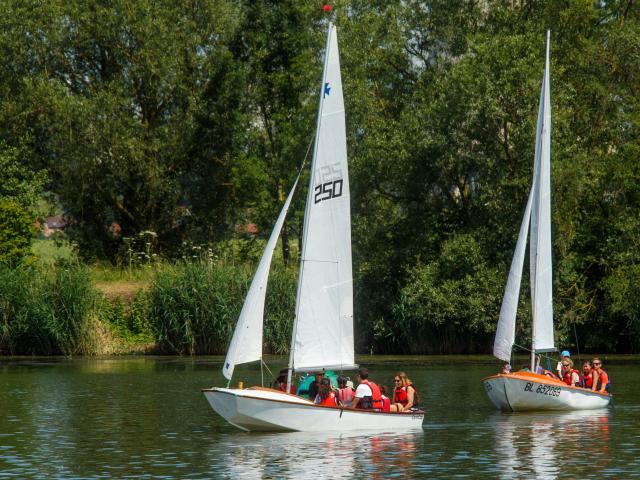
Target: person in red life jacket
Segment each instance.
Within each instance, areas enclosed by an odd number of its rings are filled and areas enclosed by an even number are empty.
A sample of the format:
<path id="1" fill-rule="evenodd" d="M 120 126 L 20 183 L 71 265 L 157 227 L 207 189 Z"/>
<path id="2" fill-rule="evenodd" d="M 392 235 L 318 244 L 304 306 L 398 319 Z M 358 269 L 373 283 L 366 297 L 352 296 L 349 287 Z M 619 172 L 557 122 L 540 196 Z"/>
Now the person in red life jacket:
<path id="1" fill-rule="evenodd" d="M 587 361 L 583 364 L 582 375 L 582 385 L 584 388 L 591 389 L 593 385 L 593 372 L 591 362 Z"/>
<path id="2" fill-rule="evenodd" d="M 580 377 L 580 373 L 575 369 L 573 367 L 573 361 L 569 358 L 565 357 L 562 361 L 562 371 L 564 372 L 562 380 L 568 385 L 573 386 L 582 386 L 582 382 Z"/>
<path id="3" fill-rule="evenodd" d="M 395 386 L 393 398 L 393 402 L 396 407 L 398 412 L 405 412 L 418 407 L 419 398 L 417 390 L 411 381 L 404 372 L 400 372 L 395 375 L 394 382 Z"/>
<path id="4" fill-rule="evenodd" d="M 336 395 L 332 388 L 330 379 L 325 377 L 321 380 L 317 395 L 316 395 L 314 403 L 325 406 L 336 406 L 337 402 Z"/>
<path id="5" fill-rule="evenodd" d="M 369 375 L 368 369 L 364 368 L 361 368 L 358 373 L 357 378 L 359 384 L 355 392 L 352 404 L 353 409 L 354 408 L 378 410 L 382 410 L 382 399 L 379 387 L 373 382 L 368 379 Z"/>
<path id="6" fill-rule="evenodd" d="M 286 388 L 288 372 L 288 369 L 284 368 L 285 369 L 281 369 L 278 376 L 274 382 L 273 388 L 277 390 L 282 390 L 280 391 L 286 392 Z M 289 393 L 294 394 L 296 393 L 296 388 L 292 380 Z"/>
<path id="7" fill-rule="evenodd" d="M 601 393 L 605 393 L 609 391 L 610 381 L 607 372 L 602 369 L 602 363 L 600 359 L 596 357 L 592 359 L 593 371 L 593 381 L 592 390 Z"/>
<path id="8" fill-rule="evenodd" d="M 342 406 L 349 406 L 352 404 L 354 393 L 353 389 L 347 384 L 348 378 L 343 376 L 339 376 L 337 380 L 338 386 L 337 394 L 338 404 Z"/>
<path id="9" fill-rule="evenodd" d="M 390 412 L 391 410 L 391 401 L 389 397 L 387 395 L 387 387 L 385 386 L 380 386 L 381 395 L 382 399 L 382 405 L 383 403 L 382 410 L 384 412 Z"/>

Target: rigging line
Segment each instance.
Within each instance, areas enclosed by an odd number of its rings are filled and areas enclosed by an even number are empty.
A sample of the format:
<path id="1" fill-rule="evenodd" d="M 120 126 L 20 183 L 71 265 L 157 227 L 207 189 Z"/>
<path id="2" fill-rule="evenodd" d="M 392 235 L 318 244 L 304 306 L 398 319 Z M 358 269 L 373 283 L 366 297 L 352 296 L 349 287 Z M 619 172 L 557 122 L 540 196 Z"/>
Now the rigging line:
<path id="1" fill-rule="evenodd" d="M 513 346 L 516 347 L 517 347 L 525 351 L 532 353 L 534 351 L 529 348 L 519 345 L 514 343 Z M 541 359 L 543 358 L 551 360 L 555 360 L 554 358 L 544 354 L 544 352 L 540 352 L 535 354 L 538 355 L 542 358 Z"/>
<path id="2" fill-rule="evenodd" d="M 269 368 L 265 361 L 261 358 L 261 369 L 263 364 L 265 368 L 266 368 L 268 372 L 275 381 L 276 378 Z"/>
<path id="3" fill-rule="evenodd" d="M 576 345 L 577 355 L 579 364 L 580 363 L 582 363 L 579 347 L 578 337 L 577 334 L 576 325 L 575 321 L 571 323 L 573 323 L 573 327 Z"/>

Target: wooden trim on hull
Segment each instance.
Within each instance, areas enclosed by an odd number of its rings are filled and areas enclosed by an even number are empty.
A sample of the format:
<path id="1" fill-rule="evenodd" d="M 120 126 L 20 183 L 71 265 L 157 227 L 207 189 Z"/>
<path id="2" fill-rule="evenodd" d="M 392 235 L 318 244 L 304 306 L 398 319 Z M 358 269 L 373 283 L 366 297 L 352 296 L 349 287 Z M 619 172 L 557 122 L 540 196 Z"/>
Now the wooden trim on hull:
<path id="1" fill-rule="evenodd" d="M 612 398 L 610 394 L 605 394 L 578 387 L 566 385 L 564 382 L 541 375 L 528 372 L 515 372 L 510 374 L 498 374 L 482 379 L 486 391 L 489 398 L 496 407 L 504 411 L 562 410 L 583 410 L 606 408 L 611 404 Z"/>

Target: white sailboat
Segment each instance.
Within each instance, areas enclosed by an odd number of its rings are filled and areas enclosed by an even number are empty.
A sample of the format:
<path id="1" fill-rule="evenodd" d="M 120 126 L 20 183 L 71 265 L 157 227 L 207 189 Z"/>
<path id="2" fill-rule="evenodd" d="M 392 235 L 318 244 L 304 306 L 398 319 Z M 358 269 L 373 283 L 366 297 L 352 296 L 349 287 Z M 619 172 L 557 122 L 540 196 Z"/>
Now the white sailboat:
<path id="1" fill-rule="evenodd" d="M 594 409 L 607 407 L 611 401 L 610 395 L 568 385 L 559 380 L 535 373 L 535 353 L 556 351 L 554 344 L 552 293 L 551 212 L 550 199 L 550 142 L 551 120 L 549 73 L 549 49 L 550 35 L 547 31 L 545 70 L 540 99 L 536 137 L 533 183 L 523 217 L 504 295 L 494 345 L 494 356 L 509 363 L 515 338 L 515 324 L 528 229 L 530 228 L 530 276 L 533 320 L 532 327 L 531 372 L 518 372 L 494 375 L 482 380 L 489 398 L 497 408 L 505 411 Z"/>
<path id="2" fill-rule="evenodd" d="M 357 368 L 355 364 L 353 322 L 353 298 L 350 221 L 350 196 L 348 176 L 344 106 L 336 29 L 329 23 L 314 150 L 306 208 L 295 316 L 289 364 L 289 385 L 292 371 L 347 370 Z M 214 410 L 230 423 L 245 431 L 317 431 L 371 429 L 403 430 L 421 428 L 424 412 L 387 413 L 347 408 L 316 405 L 309 400 L 277 390 L 260 387 L 245 389 L 221 388 L 203 389 L 205 396 Z M 294 190 L 294 185 L 275 225 L 245 301 L 227 355 L 223 369 L 224 376 L 230 381 L 235 365 L 262 359 L 262 328 L 265 294 L 270 263 Z"/>

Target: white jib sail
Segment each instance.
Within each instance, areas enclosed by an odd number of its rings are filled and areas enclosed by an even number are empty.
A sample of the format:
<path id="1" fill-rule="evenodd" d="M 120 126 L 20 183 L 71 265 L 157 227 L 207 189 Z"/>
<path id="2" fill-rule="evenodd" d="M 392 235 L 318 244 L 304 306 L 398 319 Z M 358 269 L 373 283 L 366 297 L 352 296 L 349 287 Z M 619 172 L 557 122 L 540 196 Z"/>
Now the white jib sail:
<path id="1" fill-rule="evenodd" d="M 549 66 L 549 53 L 550 33 L 547 31 L 547 42 L 544 78 L 541 91 L 536 137 L 534 175 L 534 195 L 531 213 L 530 263 L 533 319 L 533 335 L 532 350 L 538 352 L 555 350 L 553 324 L 552 287 L 551 215 L 550 198 L 550 144 L 551 120 Z"/>
<path id="2" fill-rule="evenodd" d="M 260 360 L 262 356 L 263 336 L 263 322 L 265 298 L 271 261 L 289 207 L 298 182 L 296 179 L 275 224 L 247 294 L 229 347 L 222 371 L 225 378 L 231 379 L 235 365 Z"/>
<path id="3" fill-rule="evenodd" d="M 350 368 L 354 363 L 352 262 L 350 222 L 350 196 L 348 174 L 344 107 L 337 38 L 335 27 L 330 23 L 328 34 L 315 144 L 306 209 L 300 272 L 292 348 L 292 363 L 296 370 L 324 368 Z"/>
<path id="4" fill-rule="evenodd" d="M 493 352 L 494 356 L 506 362 L 510 362 L 510 358 L 513 345 L 515 341 L 515 332 L 516 318 L 526 246 L 533 194 L 533 187 L 529 195 L 524 215 L 522 219 L 515 251 L 513 257 L 505 290 L 501 307 L 500 314 L 495 336 Z"/>

